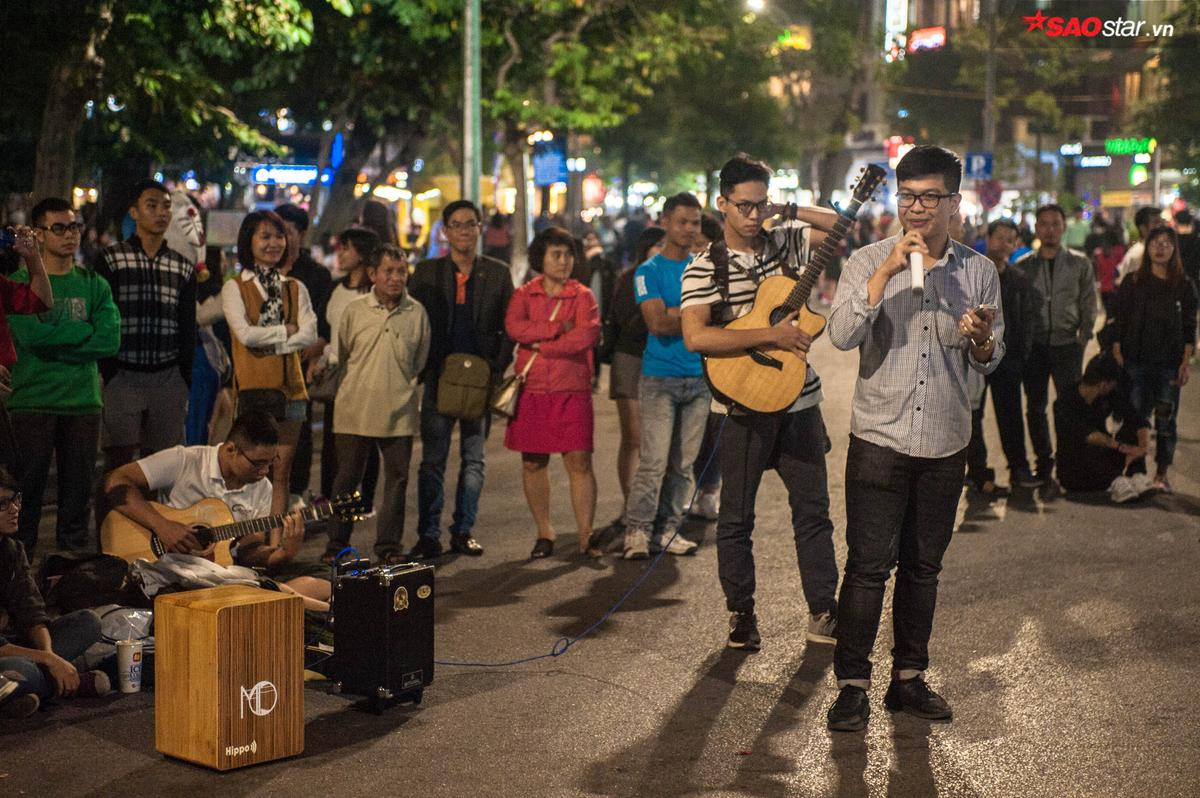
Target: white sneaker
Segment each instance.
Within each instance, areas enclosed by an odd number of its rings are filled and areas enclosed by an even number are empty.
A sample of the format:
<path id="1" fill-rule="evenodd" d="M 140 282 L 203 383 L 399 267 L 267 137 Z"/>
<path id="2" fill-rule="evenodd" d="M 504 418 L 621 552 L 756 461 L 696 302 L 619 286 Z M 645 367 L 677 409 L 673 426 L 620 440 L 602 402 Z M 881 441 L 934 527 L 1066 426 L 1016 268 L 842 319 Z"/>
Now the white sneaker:
<path id="1" fill-rule="evenodd" d="M 704 491 L 697 499 L 695 505 L 690 512 L 691 515 L 711 521 L 717 520 L 719 513 L 719 492 L 708 493 Z"/>
<path id="2" fill-rule="evenodd" d="M 1140 495 L 1130 478 L 1122 475 L 1115 478 L 1109 487 L 1108 491 L 1111 499 L 1116 503 L 1125 503 L 1137 498 Z"/>
<path id="3" fill-rule="evenodd" d="M 628 529 L 625 534 L 624 539 L 623 558 L 627 560 L 642 559 L 647 559 L 649 556 L 649 542 L 646 533 L 639 529 Z"/>
<path id="4" fill-rule="evenodd" d="M 690 555 L 698 548 L 698 544 L 678 534 L 676 530 L 668 529 L 653 536 L 650 542 L 650 551 L 654 553 L 660 552 L 665 549 L 670 555 Z"/>

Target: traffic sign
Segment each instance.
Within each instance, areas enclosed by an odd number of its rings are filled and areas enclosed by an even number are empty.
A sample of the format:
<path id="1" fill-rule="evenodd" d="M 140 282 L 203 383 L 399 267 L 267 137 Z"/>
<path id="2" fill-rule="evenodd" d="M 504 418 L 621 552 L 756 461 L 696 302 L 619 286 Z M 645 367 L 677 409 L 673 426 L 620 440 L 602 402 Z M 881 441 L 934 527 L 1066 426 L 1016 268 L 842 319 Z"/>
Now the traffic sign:
<path id="1" fill-rule="evenodd" d="M 966 156 L 965 171 L 965 176 L 969 179 L 989 179 L 992 175 L 993 155 L 989 152 L 968 152 Z"/>

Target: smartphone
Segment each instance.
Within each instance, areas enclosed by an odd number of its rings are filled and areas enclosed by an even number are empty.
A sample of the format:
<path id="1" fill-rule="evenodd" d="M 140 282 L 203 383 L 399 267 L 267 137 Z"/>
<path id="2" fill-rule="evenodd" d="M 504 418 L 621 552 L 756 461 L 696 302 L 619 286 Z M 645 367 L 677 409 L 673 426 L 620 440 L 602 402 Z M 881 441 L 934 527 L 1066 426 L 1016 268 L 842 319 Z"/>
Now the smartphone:
<path id="1" fill-rule="evenodd" d="M 984 313 L 986 313 L 994 315 L 998 308 L 997 304 L 989 303 L 981 303 L 973 309 L 974 314 L 982 317 Z"/>

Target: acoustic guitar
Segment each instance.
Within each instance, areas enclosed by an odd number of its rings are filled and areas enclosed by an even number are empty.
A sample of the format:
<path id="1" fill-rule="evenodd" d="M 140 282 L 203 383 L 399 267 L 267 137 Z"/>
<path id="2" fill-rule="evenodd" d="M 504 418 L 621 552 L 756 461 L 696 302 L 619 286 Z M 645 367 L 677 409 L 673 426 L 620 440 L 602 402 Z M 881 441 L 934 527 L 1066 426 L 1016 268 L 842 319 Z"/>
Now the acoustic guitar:
<path id="1" fill-rule="evenodd" d="M 725 325 L 725 329 L 759 329 L 773 326 L 790 313 L 798 312 L 797 326 L 815 339 L 825 330 L 826 318 L 808 308 L 807 303 L 812 289 L 821 273 L 832 261 L 838 246 L 853 223 L 862 204 L 869 199 L 884 180 L 887 172 L 872 163 L 862 173 L 852 191 L 851 201 L 840 210 L 832 231 L 828 233 L 818 250 L 796 279 L 778 275 L 767 278 L 758 286 L 752 310 Z M 720 402 L 753 412 L 770 413 L 785 411 L 793 405 L 802 392 L 807 373 L 807 364 L 804 357 L 788 351 L 759 347 L 736 354 L 703 356 L 704 372 L 713 394 Z"/>
<path id="2" fill-rule="evenodd" d="M 193 553 L 225 566 L 233 565 L 231 547 L 237 539 L 259 532 L 265 533 L 274 528 L 281 527 L 287 514 L 283 514 L 237 522 L 228 506 L 218 498 L 208 498 L 200 501 L 185 509 L 177 509 L 155 502 L 149 503 L 161 516 L 193 529 L 202 549 Z M 153 562 L 165 553 L 166 549 L 155 533 L 114 510 L 107 515 L 100 529 L 101 550 L 130 562 L 141 559 Z M 361 495 L 357 491 L 331 500 L 319 499 L 299 513 L 305 525 L 334 517 L 347 521 L 359 520 L 363 509 Z"/>

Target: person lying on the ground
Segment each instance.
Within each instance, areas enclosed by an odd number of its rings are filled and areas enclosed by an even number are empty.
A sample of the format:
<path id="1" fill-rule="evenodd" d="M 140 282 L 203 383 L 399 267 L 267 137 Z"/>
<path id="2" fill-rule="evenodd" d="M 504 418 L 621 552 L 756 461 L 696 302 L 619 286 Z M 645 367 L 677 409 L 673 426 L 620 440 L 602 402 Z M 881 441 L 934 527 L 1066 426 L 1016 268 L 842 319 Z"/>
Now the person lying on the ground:
<path id="1" fill-rule="evenodd" d="M 117 469 L 107 477 L 105 491 L 114 509 L 157 535 L 167 552 L 204 556 L 193 530 L 160 514 L 144 497 L 149 491 L 161 492 L 164 505 L 183 510 L 206 498 L 217 498 L 226 504 L 237 522 L 270 516 L 272 487 L 267 477 L 276 459 L 279 430 L 276 421 L 265 411 L 251 411 L 235 421 L 224 443 L 212 446 L 172 447 Z M 285 591 L 302 595 L 307 609 L 327 611 L 331 593 L 329 581 L 312 575 L 326 570 L 293 562 L 303 540 L 303 523 L 298 513 L 290 513 L 280 527 L 239 538 L 231 553 L 236 564 L 259 569 Z"/>
<path id="2" fill-rule="evenodd" d="M 21 497 L 15 480 L 0 467 L 0 609 L 8 618 L 9 626 L 0 629 L 0 717 L 21 717 L 33 714 L 44 700 L 54 697 L 95 696 L 111 692 L 109 678 L 101 671 L 81 671 L 72 663 L 102 636 L 100 618 L 90 610 L 81 610 L 50 620 L 43 599 L 33 579 L 23 546 L 16 538 Z"/>

